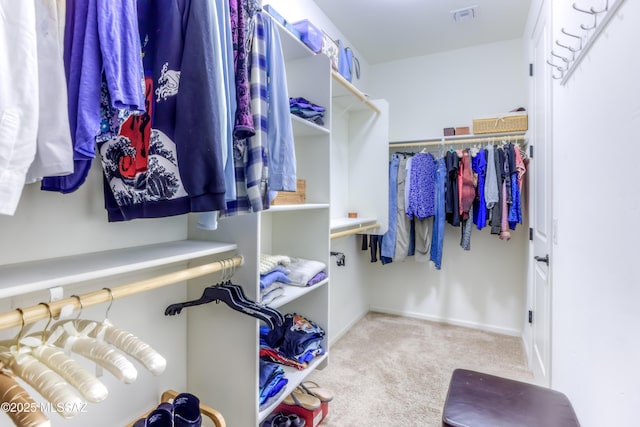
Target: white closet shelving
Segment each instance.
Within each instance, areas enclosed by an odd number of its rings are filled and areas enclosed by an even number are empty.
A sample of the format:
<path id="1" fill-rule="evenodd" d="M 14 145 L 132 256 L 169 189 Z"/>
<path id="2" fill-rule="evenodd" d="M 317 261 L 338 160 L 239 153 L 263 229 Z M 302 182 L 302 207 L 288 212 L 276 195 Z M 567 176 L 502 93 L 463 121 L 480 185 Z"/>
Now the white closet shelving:
<path id="1" fill-rule="evenodd" d="M 332 131 L 332 199 L 331 230 L 334 236 L 343 237 L 350 228 L 355 232 L 360 228 L 378 223 L 381 227 L 368 227 L 361 232 L 368 234 L 385 234 L 388 224 L 388 174 L 379 172 L 388 169 L 388 153 L 387 149 L 389 129 L 388 106 L 386 100 L 372 100 L 338 73 L 332 70 L 332 104 L 334 108 L 334 116 L 340 125 Z M 355 212 L 359 218 L 348 218 L 349 212 Z"/>
<path id="2" fill-rule="evenodd" d="M 0 265 L 0 298 L 8 298 L 32 292 L 44 290 L 54 287 L 63 287 L 102 278 L 139 271 L 156 267 L 162 267 L 181 262 L 186 262 L 196 258 L 204 257 L 233 251 L 237 248 L 235 244 L 185 240 L 97 252 L 72 256 L 58 257 L 41 260 L 24 262 L 6 265 Z"/>
<path id="3" fill-rule="evenodd" d="M 0 308 L 3 312 L 48 301 L 48 288 L 63 287 L 65 295 L 90 292 L 162 273 L 192 267 L 240 254 L 245 263 L 234 271 L 233 282 L 242 286 L 248 298 L 259 301 L 259 258 L 261 253 L 282 254 L 321 261 L 327 265 L 329 278 L 311 287 L 291 287 L 272 305 L 284 313 L 300 313 L 326 330 L 325 346 L 327 354 L 314 360 L 306 370 L 285 368 L 289 382 L 279 400 L 261 410 L 258 403 L 259 361 L 259 321 L 220 304 L 212 303 L 186 309 L 178 316 L 164 316 L 164 310 L 168 304 L 200 298 L 204 288 L 216 283 L 221 275 L 209 275 L 133 297 L 119 299 L 110 317 L 120 326 L 131 330 L 164 354 L 168 362 L 167 372 L 157 378 L 142 374 L 136 383 L 125 388 L 111 377 L 107 379 L 112 396 L 72 421 L 53 418 L 53 425 L 77 426 L 94 424 L 97 419 L 113 425 L 123 425 L 155 403 L 162 391 L 168 388 L 195 393 L 204 402 L 221 412 L 230 426 L 256 426 L 312 371 L 327 365 L 329 358 L 329 302 L 331 275 L 330 236 L 333 230 L 345 230 L 363 223 L 386 223 L 387 179 L 380 171 L 387 164 L 387 107 L 385 101 L 371 101 L 332 71 L 328 57 L 315 54 L 283 28 L 279 28 L 285 54 L 289 96 L 305 98 L 327 108 L 322 127 L 292 115 L 298 178 L 306 180 L 306 203 L 299 205 L 278 205 L 260 213 L 220 219 L 217 232 L 203 231 L 196 227 L 197 215 L 114 223 L 107 223 L 102 196 L 102 171 L 97 161 L 85 184 L 77 192 L 67 195 L 43 192 L 35 185 L 27 186 L 15 217 L 0 217 Z M 334 133 L 332 120 L 336 116 L 348 118 L 349 126 Z M 346 221 L 347 211 L 359 211 L 360 218 L 353 222 Z M 332 151 L 345 156 L 336 163 Z M 105 307 L 98 307 L 90 313 L 104 313 Z M 331 194 L 336 185 L 345 190 Z"/>
<path id="4" fill-rule="evenodd" d="M 242 286 L 248 298 L 258 301 L 260 297 L 258 261 L 260 254 L 275 254 L 321 261 L 329 268 L 331 111 L 331 72 L 329 59 L 323 55 L 317 55 L 278 24 L 286 65 L 288 92 L 290 97 L 302 97 L 313 103 L 327 108 L 322 126 L 291 115 L 294 136 L 297 178 L 306 181 L 306 204 L 274 205 L 259 213 L 220 219 L 218 230 L 212 233 L 199 230 L 191 224 L 189 237 L 235 242 L 245 258 L 244 266 L 235 272 L 233 282 Z M 210 310 L 195 310 L 189 313 L 188 385 L 191 390 L 206 401 L 215 402 L 215 407 L 223 413 L 228 425 L 245 426 L 256 426 L 315 369 L 326 366 L 329 355 L 329 278 L 311 287 L 286 286 L 284 294 L 270 305 L 283 313 L 298 313 L 317 323 L 326 333 L 324 344 L 326 354 L 313 360 L 305 370 L 284 367 L 288 383 L 285 391 L 267 407 L 260 408 L 258 392 L 259 364 L 259 320 L 244 316 L 225 307 L 214 307 Z M 201 279 L 190 282 L 190 297 L 197 298 L 205 284 Z"/>

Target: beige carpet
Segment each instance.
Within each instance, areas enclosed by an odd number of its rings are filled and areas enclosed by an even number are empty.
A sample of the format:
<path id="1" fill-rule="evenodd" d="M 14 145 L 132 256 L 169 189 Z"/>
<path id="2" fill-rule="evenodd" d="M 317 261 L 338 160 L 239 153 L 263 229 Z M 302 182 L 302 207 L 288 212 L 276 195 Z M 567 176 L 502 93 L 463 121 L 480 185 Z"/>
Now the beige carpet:
<path id="1" fill-rule="evenodd" d="M 441 413 L 452 371 L 456 368 L 464 368 L 524 381 L 532 381 L 532 375 L 527 368 L 520 338 L 512 337 L 417 319 L 374 313 L 370 313 L 343 337 L 331 347 L 329 367 L 313 372 L 308 378 L 333 391 L 336 397 L 329 403 L 329 415 L 322 424 L 323 427 L 357 427 L 390 426 L 428 427 L 441 426 Z"/>

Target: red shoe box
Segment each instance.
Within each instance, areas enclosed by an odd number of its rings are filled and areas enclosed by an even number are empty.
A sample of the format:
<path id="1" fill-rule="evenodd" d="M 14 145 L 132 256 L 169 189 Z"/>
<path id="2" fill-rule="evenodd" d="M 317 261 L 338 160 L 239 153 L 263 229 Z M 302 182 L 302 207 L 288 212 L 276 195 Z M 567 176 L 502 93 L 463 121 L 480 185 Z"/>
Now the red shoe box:
<path id="1" fill-rule="evenodd" d="M 289 405 L 282 403 L 273 411 L 276 412 L 282 412 L 286 414 L 290 414 L 292 413 L 297 415 L 301 418 L 305 420 L 305 427 L 317 427 L 324 419 L 328 413 L 328 402 L 322 402 L 320 408 L 312 411 L 296 405 Z"/>

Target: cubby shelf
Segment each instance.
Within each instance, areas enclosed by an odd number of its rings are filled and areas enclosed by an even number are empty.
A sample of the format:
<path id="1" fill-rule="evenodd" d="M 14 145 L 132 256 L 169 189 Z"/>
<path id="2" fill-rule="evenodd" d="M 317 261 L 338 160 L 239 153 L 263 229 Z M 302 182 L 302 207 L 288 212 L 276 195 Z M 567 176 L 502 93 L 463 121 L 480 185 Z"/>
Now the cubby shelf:
<path id="1" fill-rule="evenodd" d="M 291 117 L 293 129 L 294 136 L 313 136 L 328 135 L 330 132 L 330 130 L 323 126 L 318 125 L 314 123 L 292 114 Z"/>

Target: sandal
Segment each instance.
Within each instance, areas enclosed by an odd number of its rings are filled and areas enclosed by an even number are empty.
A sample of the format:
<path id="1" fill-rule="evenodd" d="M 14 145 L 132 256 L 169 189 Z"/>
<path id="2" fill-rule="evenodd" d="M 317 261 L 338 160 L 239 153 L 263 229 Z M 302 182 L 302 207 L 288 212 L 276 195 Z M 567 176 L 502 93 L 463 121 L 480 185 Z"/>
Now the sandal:
<path id="1" fill-rule="evenodd" d="M 303 391 L 298 389 L 294 389 L 292 393 L 287 396 L 283 401 L 286 405 L 297 406 L 313 411 L 321 407 L 321 401 L 316 397 Z"/>
<path id="2" fill-rule="evenodd" d="M 333 400 L 334 396 L 333 392 L 325 388 L 321 388 L 318 384 L 312 381 L 306 381 L 299 385 L 305 392 L 318 398 L 322 402 L 329 402 Z"/>

